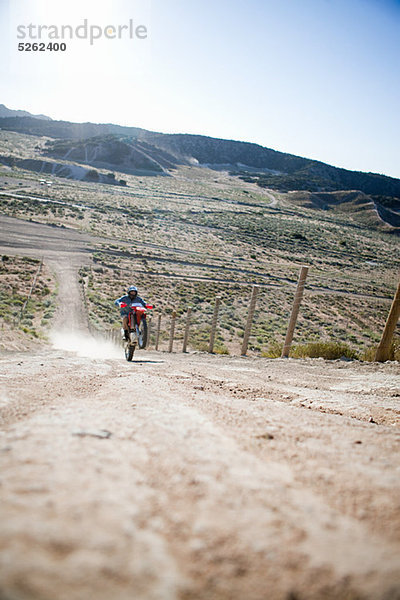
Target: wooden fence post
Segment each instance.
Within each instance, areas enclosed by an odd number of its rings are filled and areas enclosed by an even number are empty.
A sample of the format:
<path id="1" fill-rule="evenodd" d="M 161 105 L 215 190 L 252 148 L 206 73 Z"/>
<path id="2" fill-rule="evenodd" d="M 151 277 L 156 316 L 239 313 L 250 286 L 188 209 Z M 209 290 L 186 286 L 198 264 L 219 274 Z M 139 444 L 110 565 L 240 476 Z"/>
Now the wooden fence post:
<path id="1" fill-rule="evenodd" d="M 188 306 L 186 324 L 184 338 L 183 347 L 182 352 L 185 353 L 187 352 L 187 346 L 189 334 L 190 323 L 192 308 Z"/>
<path id="2" fill-rule="evenodd" d="M 394 332 L 400 315 L 400 280 L 398 285 L 389 313 L 382 336 L 375 355 L 375 361 L 383 362 L 389 359 L 390 354 L 390 350 Z"/>
<path id="3" fill-rule="evenodd" d="M 169 346 L 169 353 L 172 353 L 173 348 L 174 336 L 175 330 L 176 312 L 174 311 L 172 312 L 171 325 L 170 333 Z"/>
<path id="4" fill-rule="evenodd" d="M 250 336 L 252 323 L 253 321 L 256 304 L 257 297 L 259 290 L 259 286 L 254 285 L 252 289 L 252 293 L 251 297 L 249 310 L 248 317 L 244 334 L 244 337 L 242 345 L 241 354 L 243 356 L 245 356 L 248 348 L 248 344 Z"/>
<path id="5" fill-rule="evenodd" d="M 152 319 L 150 315 L 149 318 L 147 322 L 148 323 L 147 332 L 147 344 L 146 349 L 148 349 L 150 345 L 150 340 L 152 325 Z"/>
<path id="6" fill-rule="evenodd" d="M 283 358 L 288 358 L 293 338 L 294 331 L 298 317 L 299 309 L 303 296 L 306 278 L 308 273 L 309 267 L 303 266 L 300 271 L 295 295 L 290 319 L 289 322 L 285 340 L 281 356 Z"/>
<path id="7" fill-rule="evenodd" d="M 161 326 L 161 314 L 159 314 L 158 317 L 157 330 L 156 337 L 155 350 L 158 351 L 159 343 L 160 332 Z"/>
<path id="8" fill-rule="evenodd" d="M 215 340 L 215 336 L 216 332 L 218 316 L 220 303 L 221 301 L 221 297 L 217 295 L 216 299 L 213 316 L 211 331 L 209 345 L 209 353 L 213 353 Z"/>

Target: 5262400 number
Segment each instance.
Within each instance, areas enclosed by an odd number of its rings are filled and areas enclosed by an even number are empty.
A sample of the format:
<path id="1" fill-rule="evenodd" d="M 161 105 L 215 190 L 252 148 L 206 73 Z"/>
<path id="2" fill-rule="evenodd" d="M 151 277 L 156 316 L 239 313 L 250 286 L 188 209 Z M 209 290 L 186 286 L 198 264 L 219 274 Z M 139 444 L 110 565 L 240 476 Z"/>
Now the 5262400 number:
<path id="1" fill-rule="evenodd" d="M 26 42 L 24 43 L 18 43 L 18 51 L 34 52 L 55 51 L 66 51 L 66 44 L 62 42 L 62 43 L 55 42 L 43 43 L 32 43 Z"/>

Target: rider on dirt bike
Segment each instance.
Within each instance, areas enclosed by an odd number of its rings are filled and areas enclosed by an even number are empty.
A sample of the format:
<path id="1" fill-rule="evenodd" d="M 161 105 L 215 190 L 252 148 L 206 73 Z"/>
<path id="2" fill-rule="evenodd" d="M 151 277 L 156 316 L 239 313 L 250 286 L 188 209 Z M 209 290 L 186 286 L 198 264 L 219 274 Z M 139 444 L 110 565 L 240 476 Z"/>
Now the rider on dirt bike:
<path id="1" fill-rule="evenodd" d="M 146 307 L 146 302 L 142 298 L 138 296 L 138 291 L 136 287 L 132 285 L 127 289 L 127 294 L 115 300 L 114 304 L 120 308 L 120 314 L 122 318 L 122 328 L 123 326 L 125 340 L 129 340 L 128 316 L 131 306 L 136 304 L 140 304 L 144 307 Z M 120 305 L 124 304 L 127 306 L 121 307 Z"/>

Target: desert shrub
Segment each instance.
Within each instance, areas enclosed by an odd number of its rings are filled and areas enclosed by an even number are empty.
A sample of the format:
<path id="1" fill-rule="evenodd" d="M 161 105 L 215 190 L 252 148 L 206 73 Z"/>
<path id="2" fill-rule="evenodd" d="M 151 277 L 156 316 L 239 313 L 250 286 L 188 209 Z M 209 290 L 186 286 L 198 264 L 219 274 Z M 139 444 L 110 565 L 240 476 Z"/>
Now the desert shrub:
<path id="1" fill-rule="evenodd" d="M 370 346 L 364 349 L 360 355 L 360 359 L 363 361 L 369 362 L 373 362 L 374 361 L 377 347 L 375 344 L 374 346 Z"/>
<path id="2" fill-rule="evenodd" d="M 208 352 L 209 346 L 208 342 L 204 341 L 200 342 L 196 341 L 190 343 L 193 348 L 194 349 L 201 352 Z"/>
<path id="3" fill-rule="evenodd" d="M 373 345 L 375 346 L 370 346 L 365 349 L 360 355 L 360 359 L 367 362 L 374 362 L 377 349 L 377 345 Z M 396 340 L 392 342 L 389 354 L 389 359 L 387 360 L 394 361 L 400 361 L 400 340 Z"/>
<path id="4" fill-rule="evenodd" d="M 334 342 L 311 342 L 306 344 L 300 344 L 293 347 L 291 355 L 296 358 L 303 358 L 307 357 L 312 358 L 316 358 L 321 357 L 328 360 L 333 360 L 345 357 L 349 359 L 357 359 L 357 352 L 346 344 Z"/>
<path id="5" fill-rule="evenodd" d="M 97 170 L 93 169 L 92 169 L 88 171 L 85 176 L 85 179 L 89 181 L 98 181 L 99 179 L 99 174 Z"/>
<path id="6" fill-rule="evenodd" d="M 392 346 L 393 356 L 393 360 L 400 361 L 400 341 L 396 341 L 398 342 L 393 342 Z"/>
<path id="7" fill-rule="evenodd" d="M 221 342 L 219 341 L 215 343 L 214 348 L 214 353 L 216 354 L 225 355 L 229 355 L 229 351 L 227 347 Z M 208 352 L 208 347 L 207 350 Z"/>
<path id="8" fill-rule="evenodd" d="M 36 338 L 40 337 L 39 336 L 35 329 L 34 329 L 30 327 L 24 326 L 21 328 L 23 332 Z"/>
<path id="9" fill-rule="evenodd" d="M 270 342 L 270 343 L 265 351 L 261 353 L 261 356 L 267 358 L 276 358 L 280 357 L 282 352 L 283 346 L 283 344 L 276 341 L 275 341 Z"/>

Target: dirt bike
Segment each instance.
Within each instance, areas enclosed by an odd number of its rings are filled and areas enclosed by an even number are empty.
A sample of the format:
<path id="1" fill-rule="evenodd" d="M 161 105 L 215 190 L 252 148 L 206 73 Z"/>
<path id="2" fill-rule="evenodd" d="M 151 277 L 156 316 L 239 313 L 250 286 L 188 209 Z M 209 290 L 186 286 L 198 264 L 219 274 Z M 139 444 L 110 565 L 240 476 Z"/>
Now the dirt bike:
<path id="1" fill-rule="evenodd" d="M 137 345 L 141 349 L 145 349 L 148 341 L 148 330 L 146 317 L 147 311 L 154 307 L 148 303 L 145 308 L 142 304 L 135 304 L 130 307 L 128 315 L 128 326 L 129 338 L 128 340 L 124 339 L 125 356 L 127 361 L 132 361 L 132 359 Z M 125 303 L 121 303 L 120 305 L 123 309 L 128 305 Z"/>

